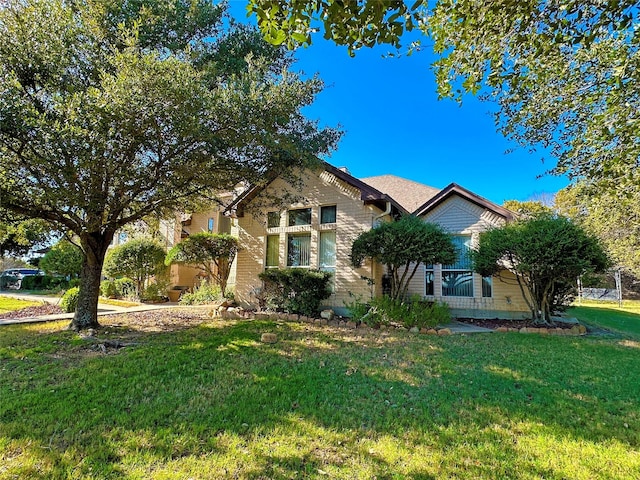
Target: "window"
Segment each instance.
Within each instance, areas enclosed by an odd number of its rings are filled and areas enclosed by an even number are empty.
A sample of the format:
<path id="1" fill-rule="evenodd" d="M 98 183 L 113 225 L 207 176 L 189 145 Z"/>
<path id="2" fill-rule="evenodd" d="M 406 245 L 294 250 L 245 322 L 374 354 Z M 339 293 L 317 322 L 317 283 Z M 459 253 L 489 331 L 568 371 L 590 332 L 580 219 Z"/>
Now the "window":
<path id="1" fill-rule="evenodd" d="M 299 267 L 310 266 L 310 257 L 311 233 L 305 234 L 290 234 L 287 238 L 287 266 L 292 267 Z"/>
<path id="2" fill-rule="evenodd" d="M 288 215 L 288 226 L 311 225 L 311 208 L 305 208 L 301 209 L 289 210 Z"/>
<path id="3" fill-rule="evenodd" d="M 487 298 L 493 297 L 492 296 L 492 277 L 482 277 L 482 297 Z"/>
<path id="4" fill-rule="evenodd" d="M 279 227 L 280 225 L 280 219 L 281 215 L 280 212 L 274 212 L 268 212 L 267 217 L 267 226 L 268 228 L 272 228 Z"/>
<path id="5" fill-rule="evenodd" d="M 320 208 L 320 224 L 332 223 L 336 223 L 336 206 L 335 205 L 331 206 L 324 206 Z"/>
<path id="6" fill-rule="evenodd" d="M 214 218 L 209 218 L 208 221 L 208 231 L 209 233 L 213 233 L 214 229 Z"/>
<path id="7" fill-rule="evenodd" d="M 471 270 L 471 259 L 470 255 L 471 245 L 471 237 L 459 235 L 452 237 L 453 242 L 456 247 L 458 254 L 456 262 L 454 264 L 442 266 L 442 296 L 473 297 L 473 273 Z"/>
<path id="8" fill-rule="evenodd" d="M 319 265 L 320 269 L 325 270 L 334 271 L 336 266 L 336 231 L 324 231 L 320 232 L 319 253 Z"/>
<path id="9" fill-rule="evenodd" d="M 425 295 L 435 295 L 434 286 L 435 278 L 434 269 L 434 265 L 426 265 L 426 273 L 425 284 L 426 286 L 425 291 Z"/>
<path id="10" fill-rule="evenodd" d="M 267 235 L 266 254 L 266 261 L 265 266 L 268 268 L 279 267 L 279 243 L 280 239 L 279 235 Z"/>

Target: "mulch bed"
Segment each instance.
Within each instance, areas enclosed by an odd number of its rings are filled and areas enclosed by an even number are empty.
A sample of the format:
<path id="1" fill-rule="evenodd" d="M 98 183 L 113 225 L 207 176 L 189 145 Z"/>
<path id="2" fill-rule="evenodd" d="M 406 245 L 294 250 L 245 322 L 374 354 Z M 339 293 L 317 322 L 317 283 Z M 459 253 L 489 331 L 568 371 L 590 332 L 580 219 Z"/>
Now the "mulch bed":
<path id="1" fill-rule="evenodd" d="M 536 325 L 530 320 L 516 320 L 494 319 L 481 319 L 459 318 L 455 319 L 461 323 L 492 329 L 496 329 L 500 327 L 515 328 L 519 329 L 525 327 L 540 327 L 540 325 Z M 575 324 L 559 322 L 552 326 L 555 328 L 571 329 Z"/>
<path id="2" fill-rule="evenodd" d="M 42 305 L 28 307 L 18 310 L 0 314 L 0 319 L 37 317 L 40 316 L 48 315 L 65 313 L 58 305 L 50 304 L 44 304 Z"/>

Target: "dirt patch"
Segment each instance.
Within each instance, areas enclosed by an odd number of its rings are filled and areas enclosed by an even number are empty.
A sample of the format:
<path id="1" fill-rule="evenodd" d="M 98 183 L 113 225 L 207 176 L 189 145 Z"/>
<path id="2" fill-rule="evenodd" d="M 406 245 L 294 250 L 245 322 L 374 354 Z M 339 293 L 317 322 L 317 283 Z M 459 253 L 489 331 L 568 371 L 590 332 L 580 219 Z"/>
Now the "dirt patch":
<path id="1" fill-rule="evenodd" d="M 58 305 L 50 304 L 42 304 L 44 305 L 39 305 L 25 308 L 18 310 L 0 314 L 0 319 L 17 318 L 25 318 L 42 316 L 47 315 L 60 314 L 65 313 Z"/>
<path id="2" fill-rule="evenodd" d="M 501 327 L 522 329 L 520 328 L 540 327 L 540 325 L 535 324 L 530 320 L 516 320 L 494 319 L 481 319 L 460 318 L 455 319 L 461 323 L 491 329 L 496 329 Z M 575 324 L 559 322 L 552 324 L 553 328 L 571 329 Z"/>

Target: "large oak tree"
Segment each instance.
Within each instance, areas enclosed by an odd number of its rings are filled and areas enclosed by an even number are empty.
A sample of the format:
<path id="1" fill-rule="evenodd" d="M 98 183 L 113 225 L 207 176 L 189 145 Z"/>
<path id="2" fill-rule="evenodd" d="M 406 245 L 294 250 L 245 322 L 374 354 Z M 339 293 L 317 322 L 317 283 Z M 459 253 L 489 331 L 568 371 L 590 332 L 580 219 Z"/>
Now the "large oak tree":
<path id="1" fill-rule="evenodd" d="M 311 102 L 322 85 L 318 79 L 304 80 L 289 71 L 290 61 L 281 50 L 266 45 L 259 35 L 247 28 L 223 29 L 224 8 L 204 0 L 78 0 L 7 0 L 0 8 L 0 202 L 3 208 L 27 217 L 43 219 L 77 236 L 84 254 L 78 309 L 70 327 L 77 329 L 97 326 L 97 304 L 100 276 L 107 248 L 117 230 L 149 214 L 183 208 L 241 182 L 258 183 L 266 170 L 288 171 L 291 167 L 308 165 L 332 149 L 339 135 L 332 129 L 322 130 L 302 116 L 300 109 Z"/>

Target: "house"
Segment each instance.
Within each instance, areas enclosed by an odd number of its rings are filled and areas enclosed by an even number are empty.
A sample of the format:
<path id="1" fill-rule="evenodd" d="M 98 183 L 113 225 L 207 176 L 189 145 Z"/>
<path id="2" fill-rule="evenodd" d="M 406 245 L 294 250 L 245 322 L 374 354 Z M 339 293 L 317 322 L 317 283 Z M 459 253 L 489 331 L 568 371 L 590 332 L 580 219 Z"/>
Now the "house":
<path id="1" fill-rule="evenodd" d="M 382 294 L 384 266 L 370 261 L 359 268 L 352 268 L 349 257 L 352 243 L 358 235 L 383 221 L 392 221 L 401 215 L 412 213 L 429 222 L 437 223 L 452 235 L 461 255 L 454 265 L 436 265 L 422 266 L 409 285 L 409 293 L 448 303 L 455 317 L 524 318 L 530 315 L 514 276 L 506 271 L 499 276 L 484 278 L 471 271 L 468 250 L 477 245 L 479 232 L 499 226 L 513 219 L 513 213 L 453 183 L 441 190 L 392 175 L 357 179 L 346 171 L 324 162 L 319 170 L 302 172 L 303 187 L 299 189 L 284 178 L 278 176 L 266 185 L 247 190 L 232 202 L 227 211 L 232 217 L 231 233 L 238 237 L 241 247 L 235 262 L 235 299 L 243 305 L 256 305 L 261 286 L 258 274 L 268 268 L 309 267 L 333 272 L 333 295 L 323 303 L 341 313 L 346 313 L 346 305 L 356 298 L 366 299 Z"/>

